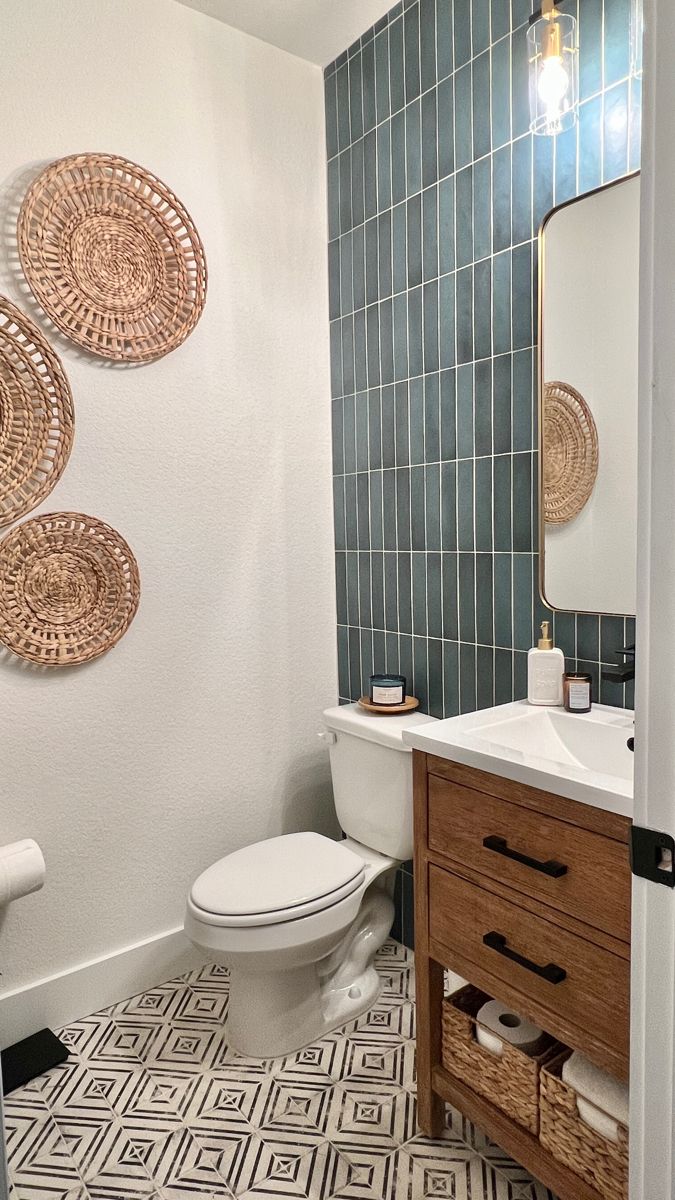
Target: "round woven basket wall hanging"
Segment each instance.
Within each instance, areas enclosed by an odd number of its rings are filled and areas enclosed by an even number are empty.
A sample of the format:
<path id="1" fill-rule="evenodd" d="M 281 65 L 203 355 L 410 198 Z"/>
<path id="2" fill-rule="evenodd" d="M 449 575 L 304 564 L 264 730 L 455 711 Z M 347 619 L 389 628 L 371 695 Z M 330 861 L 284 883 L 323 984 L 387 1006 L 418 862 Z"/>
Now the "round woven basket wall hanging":
<path id="1" fill-rule="evenodd" d="M 21 657 L 42 665 L 65 666 L 86 662 L 109 650 L 125 633 L 137 611 L 140 593 L 138 566 L 128 545 L 114 529 L 97 519 L 77 513 L 53 513 L 36 517 L 15 528 L 0 543 L 0 643 Z"/>
<path id="2" fill-rule="evenodd" d="M 32 321 L 5 297 L 0 296 L 0 526 L 8 525 L 34 508 L 49 494 L 64 470 L 72 447 L 74 420 L 72 395 L 60 361 Z"/>
<path id="3" fill-rule="evenodd" d="M 104 154 L 81 154 L 60 159 L 49 165 L 33 182 L 24 197 L 18 220 L 18 242 L 22 268 L 35 297 L 56 326 L 70 339 L 94 354 L 116 361 L 143 362 L 154 360 L 177 348 L 195 328 L 205 304 L 207 272 L 202 242 L 188 213 L 168 187 L 145 169 L 120 157 Z"/>
<path id="4" fill-rule="evenodd" d="M 565 382 L 553 381 L 545 384 L 544 399 L 544 463 L 544 515 L 546 523 L 562 524 L 571 521 L 582 510 L 592 493 L 598 470 L 598 438 L 596 425 L 588 405 L 581 394 Z"/>

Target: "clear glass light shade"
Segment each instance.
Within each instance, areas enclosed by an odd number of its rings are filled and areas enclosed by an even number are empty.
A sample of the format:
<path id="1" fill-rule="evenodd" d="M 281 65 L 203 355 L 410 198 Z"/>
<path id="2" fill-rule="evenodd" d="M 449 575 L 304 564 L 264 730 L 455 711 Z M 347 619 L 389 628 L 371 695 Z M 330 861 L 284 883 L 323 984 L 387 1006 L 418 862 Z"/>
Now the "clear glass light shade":
<path id="1" fill-rule="evenodd" d="M 643 37 L 644 27 L 643 0 L 631 0 L 631 25 L 630 29 L 631 45 L 631 73 L 638 78 L 642 77 L 643 71 Z"/>
<path id="2" fill-rule="evenodd" d="M 577 23 L 575 18 L 554 9 L 547 15 L 542 15 L 530 24 L 527 34 L 529 67 L 530 129 L 534 134 L 555 135 L 572 127 L 577 122 L 578 108 L 578 56 Z"/>

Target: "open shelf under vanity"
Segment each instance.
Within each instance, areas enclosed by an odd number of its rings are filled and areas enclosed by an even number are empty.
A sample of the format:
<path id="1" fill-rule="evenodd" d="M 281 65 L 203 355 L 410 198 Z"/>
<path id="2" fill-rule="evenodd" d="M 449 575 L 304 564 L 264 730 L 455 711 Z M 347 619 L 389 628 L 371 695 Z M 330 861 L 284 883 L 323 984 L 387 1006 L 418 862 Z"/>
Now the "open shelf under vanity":
<path id="1" fill-rule="evenodd" d="M 511 1120 L 499 1109 L 448 1072 L 441 1065 L 433 1069 L 432 1084 L 435 1095 L 458 1110 L 477 1126 L 489 1134 L 492 1139 L 535 1177 L 548 1187 L 562 1200 L 603 1200 L 600 1194 L 577 1175 L 555 1159 L 541 1144 L 538 1139 L 527 1132 L 522 1126 Z"/>

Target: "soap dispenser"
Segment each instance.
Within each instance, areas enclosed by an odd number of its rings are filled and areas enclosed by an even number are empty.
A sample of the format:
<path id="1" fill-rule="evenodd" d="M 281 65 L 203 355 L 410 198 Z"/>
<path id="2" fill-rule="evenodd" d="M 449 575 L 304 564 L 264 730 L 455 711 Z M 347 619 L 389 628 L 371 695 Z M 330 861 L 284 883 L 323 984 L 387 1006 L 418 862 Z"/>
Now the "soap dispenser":
<path id="1" fill-rule="evenodd" d="M 528 653 L 528 700 L 530 704 L 555 706 L 563 704 L 563 677 L 565 666 L 563 651 L 553 646 L 553 641 L 550 635 L 550 622 L 544 621 L 541 625 L 541 636 L 536 647 L 531 648 Z"/>

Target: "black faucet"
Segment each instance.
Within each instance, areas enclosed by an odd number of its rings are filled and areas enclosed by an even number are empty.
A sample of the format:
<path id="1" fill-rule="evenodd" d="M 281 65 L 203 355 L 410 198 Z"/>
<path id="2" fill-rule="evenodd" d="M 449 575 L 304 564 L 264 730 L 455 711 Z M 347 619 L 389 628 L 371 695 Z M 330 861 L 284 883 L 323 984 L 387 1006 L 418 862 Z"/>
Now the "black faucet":
<path id="1" fill-rule="evenodd" d="M 635 679 L 635 645 L 633 645 L 614 652 L 618 655 L 624 657 L 625 661 L 623 663 L 607 667 L 602 670 L 602 678 L 623 684 Z M 630 751 L 634 753 L 634 737 L 630 737 L 627 741 L 627 746 Z"/>
<path id="2" fill-rule="evenodd" d="M 626 683 L 635 679 L 635 645 L 620 649 L 614 653 L 625 658 L 626 662 L 606 667 L 602 671 L 602 678 L 608 680 L 620 683 Z"/>

